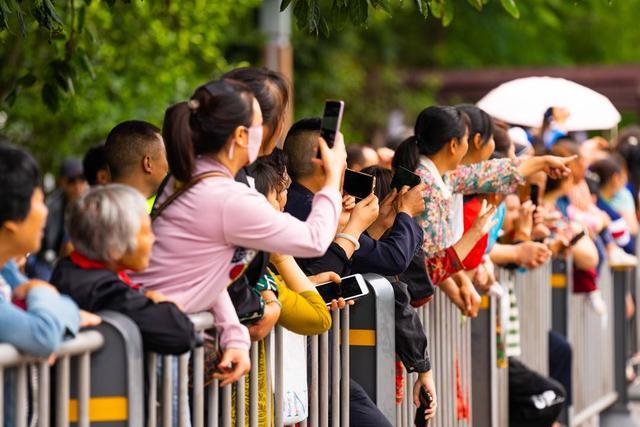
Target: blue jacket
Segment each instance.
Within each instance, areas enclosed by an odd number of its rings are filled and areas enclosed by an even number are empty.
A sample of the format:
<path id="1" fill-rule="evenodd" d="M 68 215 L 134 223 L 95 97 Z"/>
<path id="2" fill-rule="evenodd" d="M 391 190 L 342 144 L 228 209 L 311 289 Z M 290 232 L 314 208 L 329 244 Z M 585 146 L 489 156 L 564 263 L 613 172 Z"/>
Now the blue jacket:
<path id="1" fill-rule="evenodd" d="M 14 262 L 10 261 L 1 268 L 0 273 L 0 326 L 0 343 L 6 343 L 12 345 L 21 351 L 36 356 L 45 357 L 56 351 L 66 335 L 75 335 L 79 328 L 79 311 L 77 306 L 68 296 L 60 295 L 50 289 L 43 287 L 33 288 L 29 293 L 26 300 L 27 310 L 23 310 L 12 303 L 10 297 L 12 290 L 27 280 L 19 271 Z"/>
<path id="2" fill-rule="evenodd" d="M 333 271 L 342 276 L 349 274 L 364 273 L 374 273 L 387 276 L 402 274 L 408 267 L 423 239 L 423 231 L 412 218 L 401 212 L 397 217 L 394 224 L 385 237 L 377 241 L 370 237 L 364 232 L 360 237 L 359 242 L 361 246 L 359 250 L 355 252 L 350 262 L 338 244 L 332 244 L 327 253 L 324 257 L 310 261 L 299 260 L 302 269 L 308 274 L 315 274 L 325 271 Z M 310 213 L 314 196 L 312 192 L 295 181 L 290 187 L 288 193 L 288 199 L 285 211 L 304 222 Z M 311 261 L 314 268 L 308 268 Z"/>

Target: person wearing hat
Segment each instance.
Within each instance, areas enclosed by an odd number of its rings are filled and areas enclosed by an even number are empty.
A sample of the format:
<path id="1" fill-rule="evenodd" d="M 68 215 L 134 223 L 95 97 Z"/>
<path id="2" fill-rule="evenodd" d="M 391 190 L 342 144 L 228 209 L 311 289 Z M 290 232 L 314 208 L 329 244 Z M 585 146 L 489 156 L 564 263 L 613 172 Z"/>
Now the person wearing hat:
<path id="1" fill-rule="evenodd" d="M 64 227 L 64 219 L 66 207 L 89 189 L 88 184 L 84 176 L 82 160 L 75 158 L 65 158 L 60 167 L 58 181 L 58 188 L 49 195 L 46 202 L 49 212 L 43 238 L 40 253 L 30 257 L 27 264 L 27 273 L 31 277 L 49 281 L 54 264 L 60 256 L 68 255 L 71 250 L 68 237 Z"/>

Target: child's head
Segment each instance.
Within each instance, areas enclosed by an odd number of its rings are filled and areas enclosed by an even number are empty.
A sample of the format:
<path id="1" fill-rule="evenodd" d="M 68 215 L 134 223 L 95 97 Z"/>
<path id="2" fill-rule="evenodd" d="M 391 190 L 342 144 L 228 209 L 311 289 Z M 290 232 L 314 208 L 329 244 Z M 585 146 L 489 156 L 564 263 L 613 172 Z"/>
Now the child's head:
<path id="1" fill-rule="evenodd" d="M 286 167 L 286 158 L 283 151 L 276 148 L 271 155 L 262 157 L 250 166 L 250 175 L 254 178 L 256 190 L 265 196 L 276 210 L 283 211 L 287 202 L 288 188 L 291 183 L 291 180 L 288 175 Z"/>
<path id="2" fill-rule="evenodd" d="M 432 106 L 423 110 L 417 118 L 414 131 L 419 154 L 432 158 L 438 157 L 442 164 L 449 170 L 455 169 L 460 164 L 468 149 L 468 139 L 470 124 L 469 117 L 463 111 L 451 106 Z"/>
<path id="3" fill-rule="evenodd" d="M 599 181 L 600 191 L 612 195 L 616 193 L 624 187 L 626 183 L 622 168 L 619 162 L 612 157 L 606 158 L 594 162 L 589 169 L 599 177 Z"/>
<path id="4" fill-rule="evenodd" d="M 493 120 L 485 111 L 471 104 L 462 104 L 455 107 L 463 112 L 469 117 L 470 125 L 468 140 L 468 151 L 464 158 L 464 162 L 469 164 L 484 161 L 489 159 L 493 153 L 495 148 L 495 142 L 493 136 Z"/>

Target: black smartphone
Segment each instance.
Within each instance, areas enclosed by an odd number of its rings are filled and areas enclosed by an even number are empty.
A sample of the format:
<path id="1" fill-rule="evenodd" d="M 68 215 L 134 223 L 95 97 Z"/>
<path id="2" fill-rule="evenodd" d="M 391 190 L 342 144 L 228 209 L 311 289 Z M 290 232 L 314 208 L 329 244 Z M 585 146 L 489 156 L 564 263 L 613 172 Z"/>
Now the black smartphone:
<path id="1" fill-rule="evenodd" d="M 408 186 L 412 188 L 420 184 L 421 178 L 417 175 L 409 170 L 405 168 L 400 166 L 396 170 L 391 182 L 391 188 L 400 191 L 404 186 Z"/>
<path id="2" fill-rule="evenodd" d="M 340 100 L 327 100 L 325 103 L 324 111 L 322 119 L 320 135 L 326 142 L 329 147 L 333 147 L 336 135 L 340 129 L 344 108 L 344 102 Z"/>
<path id="3" fill-rule="evenodd" d="M 415 426 L 420 427 L 424 427 L 429 425 L 429 421 L 425 419 L 425 412 L 431 407 L 432 399 L 431 395 L 422 387 L 419 395 L 420 405 L 417 410 L 414 422 Z"/>
<path id="4" fill-rule="evenodd" d="M 530 199 L 535 207 L 539 205 L 539 199 L 540 189 L 539 185 L 535 184 L 532 184 L 531 187 Z"/>
<path id="5" fill-rule="evenodd" d="M 369 290 L 361 274 L 343 277 L 340 284 L 333 282 L 328 282 L 317 285 L 316 288 L 327 305 L 330 305 L 331 301 L 342 297 L 345 300 L 350 300 L 358 298 L 368 294 Z"/>
<path id="6" fill-rule="evenodd" d="M 570 241 L 568 245 L 568 247 L 571 247 L 575 245 L 578 241 L 584 237 L 586 233 L 585 232 L 583 229 L 582 231 L 574 236 Z"/>
<path id="7" fill-rule="evenodd" d="M 375 177 L 371 175 L 347 169 L 345 171 L 343 186 L 343 190 L 345 193 L 354 197 L 359 201 L 369 196 L 374 191 L 375 181 Z"/>

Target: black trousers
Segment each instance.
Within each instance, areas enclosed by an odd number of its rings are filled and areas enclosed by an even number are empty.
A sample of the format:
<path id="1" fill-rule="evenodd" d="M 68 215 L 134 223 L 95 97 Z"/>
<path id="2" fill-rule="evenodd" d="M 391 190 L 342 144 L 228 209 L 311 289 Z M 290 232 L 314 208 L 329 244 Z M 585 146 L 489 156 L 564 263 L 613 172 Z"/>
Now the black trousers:
<path id="1" fill-rule="evenodd" d="M 350 409 L 349 413 L 350 423 L 351 427 L 392 427 L 392 425 L 377 407 L 361 386 L 351 378 L 350 380 Z"/>
<path id="2" fill-rule="evenodd" d="M 549 331 L 549 371 L 550 377 L 561 383 L 566 391 L 566 397 L 565 401 L 568 408 L 572 403 L 572 383 L 571 379 L 572 365 L 572 348 L 564 336 L 554 331 Z"/>
<path id="3" fill-rule="evenodd" d="M 555 380 L 543 376 L 531 370 L 518 360 L 514 358 L 509 358 L 509 421 L 510 427 L 550 427 L 556 421 L 564 406 L 565 396 L 565 391 L 562 385 Z"/>

